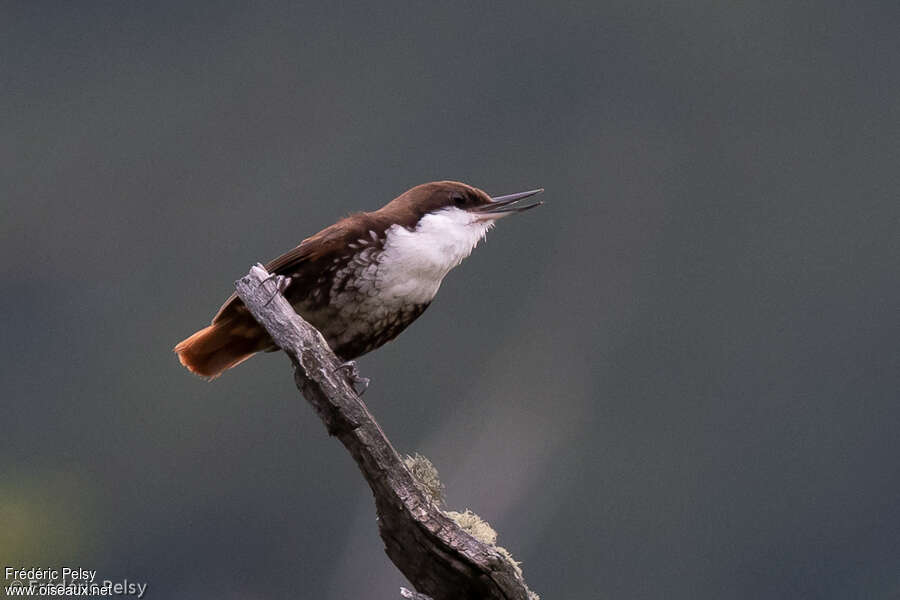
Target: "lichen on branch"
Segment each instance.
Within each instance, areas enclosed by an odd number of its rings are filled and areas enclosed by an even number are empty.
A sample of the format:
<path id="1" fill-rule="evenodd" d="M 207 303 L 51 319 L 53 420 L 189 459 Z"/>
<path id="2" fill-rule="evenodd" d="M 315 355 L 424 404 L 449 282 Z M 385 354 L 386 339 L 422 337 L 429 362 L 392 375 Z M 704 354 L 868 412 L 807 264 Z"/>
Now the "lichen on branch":
<path id="1" fill-rule="evenodd" d="M 420 594 L 425 594 L 435 600 L 534 600 L 523 579 L 520 568 L 495 546 L 480 541 L 441 510 L 433 498 L 440 497 L 441 485 L 418 483 L 340 369 L 341 362 L 330 349 L 321 334 L 295 312 L 261 265 L 256 265 L 236 283 L 237 294 L 254 317 L 292 361 L 296 385 L 322 419 L 328 432 L 339 439 L 353 457 L 373 493 L 380 532 L 387 554 Z M 439 495 L 424 491 L 423 487 L 431 489 Z"/>

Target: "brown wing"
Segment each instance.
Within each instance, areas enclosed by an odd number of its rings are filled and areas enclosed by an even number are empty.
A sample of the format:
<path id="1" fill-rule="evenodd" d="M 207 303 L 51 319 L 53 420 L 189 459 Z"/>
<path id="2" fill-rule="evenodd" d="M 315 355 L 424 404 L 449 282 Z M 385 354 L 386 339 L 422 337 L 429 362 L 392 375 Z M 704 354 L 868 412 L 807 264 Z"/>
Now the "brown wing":
<path id="1" fill-rule="evenodd" d="M 364 231 L 371 229 L 379 233 L 383 232 L 386 224 L 372 213 L 359 213 L 348 217 L 303 240 L 298 246 L 267 263 L 265 267 L 269 273 L 287 276 L 293 279 L 292 285 L 302 287 L 303 281 L 315 281 L 326 267 L 330 266 L 337 251 L 346 247 L 355 237 L 354 232 L 360 231 L 360 226 L 364 226 Z M 246 310 L 236 294 L 232 294 L 221 307 L 213 319 L 213 323 L 231 318 L 238 313 Z"/>

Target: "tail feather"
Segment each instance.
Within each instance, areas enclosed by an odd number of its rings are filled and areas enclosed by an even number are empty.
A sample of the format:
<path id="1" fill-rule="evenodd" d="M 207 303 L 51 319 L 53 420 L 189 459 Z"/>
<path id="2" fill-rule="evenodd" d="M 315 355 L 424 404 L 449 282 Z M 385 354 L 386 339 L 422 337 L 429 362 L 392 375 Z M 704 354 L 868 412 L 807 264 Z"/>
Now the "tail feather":
<path id="1" fill-rule="evenodd" d="M 268 346 L 266 342 L 268 337 L 255 321 L 245 322 L 245 319 L 218 321 L 198 331 L 176 345 L 174 349 L 182 365 L 194 373 L 212 379 L 221 375 L 224 371 L 237 365 Z"/>

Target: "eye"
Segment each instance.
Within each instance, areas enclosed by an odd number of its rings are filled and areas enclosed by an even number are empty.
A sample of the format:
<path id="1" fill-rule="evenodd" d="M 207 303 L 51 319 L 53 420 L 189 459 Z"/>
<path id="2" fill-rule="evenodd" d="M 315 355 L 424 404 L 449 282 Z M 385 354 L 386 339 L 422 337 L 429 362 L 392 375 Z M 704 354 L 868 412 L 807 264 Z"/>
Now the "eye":
<path id="1" fill-rule="evenodd" d="M 458 206 L 462 206 L 466 204 L 467 200 L 465 196 L 458 192 L 453 192 L 451 195 L 451 200 L 454 205 Z"/>

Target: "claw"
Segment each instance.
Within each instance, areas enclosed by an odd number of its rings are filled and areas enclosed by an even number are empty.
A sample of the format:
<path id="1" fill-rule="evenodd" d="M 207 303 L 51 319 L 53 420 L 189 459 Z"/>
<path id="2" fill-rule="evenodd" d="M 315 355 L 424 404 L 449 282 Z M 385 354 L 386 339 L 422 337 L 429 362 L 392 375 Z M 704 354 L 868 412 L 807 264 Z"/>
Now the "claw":
<path id="1" fill-rule="evenodd" d="M 291 277 L 275 274 L 270 274 L 267 278 L 260 282 L 260 286 L 264 285 L 271 280 L 275 281 L 275 290 L 265 304 L 268 305 L 275 297 L 279 293 L 283 293 L 288 287 L 292 281 Z"/>
<path id="2" fill-rule="evenodd" d="M 347 376 L 351 384 L 351 386 L 357 394 L 358 398 L 362 396 L 368 388 L 370 382 L 370 378 L 362 377 L 359 372 L 358 368 L 355 361 L 347 361 L 335 368 L 333 373 L 335 373 L 342 370 L 347 372 Z M 362 385 L 361 389 L 357 390 L 357 385 Z"/>

